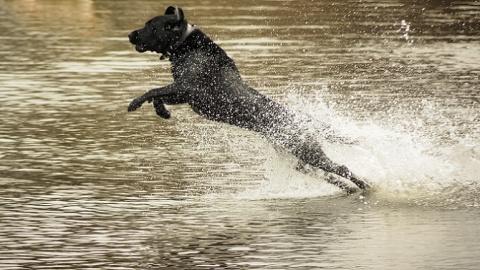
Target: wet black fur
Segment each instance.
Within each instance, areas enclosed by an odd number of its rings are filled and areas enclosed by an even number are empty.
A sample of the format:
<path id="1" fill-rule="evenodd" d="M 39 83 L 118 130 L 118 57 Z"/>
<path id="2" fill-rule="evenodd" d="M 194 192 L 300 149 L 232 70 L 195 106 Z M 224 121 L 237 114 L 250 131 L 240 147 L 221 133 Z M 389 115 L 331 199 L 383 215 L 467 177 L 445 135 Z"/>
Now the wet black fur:
<path id="1" fill-rule="evenodd" d="M 350 180 L 362 189 L 369 188 L 368 184 L 354 176 L 347 167 L 334 164 L 322 150 L 319 143 L 315 141 L 295 123 L 294 116 L 288 109 L 248 86 L 242 79 L 233 60 L 221 48 L 199 29 L 189 26 L 180 8 L 168 7 L 164 16 L 158 16 L 148 21 L 144 28 L 129 33 L 129 39 L 139 52 L 151 51 L 156 52 L 169 59 L 174 80 L 172 84 L 150 90 L 130 103 L 127 111 L 133 111 L 137 109 L 145 102 L 153 102 L 157 115 L 168 120 L 170 114 L 163 104 L 175 104 L 188 103 L 195 112 L 208 119 L 233 125 L 258 132 L 274 144 L 295 155 L 301 163 L 310 165 Z M 354 191 L 343 182 L 329 178 L 329 182 L 349 192 Z"/>

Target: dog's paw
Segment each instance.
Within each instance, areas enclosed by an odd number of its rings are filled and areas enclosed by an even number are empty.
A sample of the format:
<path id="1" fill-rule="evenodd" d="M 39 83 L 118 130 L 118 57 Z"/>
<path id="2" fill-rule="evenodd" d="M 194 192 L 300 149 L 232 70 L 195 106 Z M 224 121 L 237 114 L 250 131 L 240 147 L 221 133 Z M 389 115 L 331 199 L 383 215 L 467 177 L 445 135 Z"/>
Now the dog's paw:
<path id="1" fill-rule="evenodd" d="M 141 107 L 144 102 L 144 101 L 138 98 L 136 99 L 135 99 L 129 104 L 128 108 L 128 112 L 134 111 L 138 109 L 140 107 Z"/>
<path id="2" fill-rule="evenodd" d="M 169 111 L 165 109 L 163 110 L 156 110 L 156 114 L 160 117 L 164 119 L 169 119 L 170 117 L 171 116 Z"/>
<path id="3" fill-rule="evenodd" d="M 153 105 L 158 116 L 165 119 L 169 119 L 170 117 L 170 113 L 166 108 L 162 100 L 158 98 L 154 98 L 156 99 L 153 99 Z"/>

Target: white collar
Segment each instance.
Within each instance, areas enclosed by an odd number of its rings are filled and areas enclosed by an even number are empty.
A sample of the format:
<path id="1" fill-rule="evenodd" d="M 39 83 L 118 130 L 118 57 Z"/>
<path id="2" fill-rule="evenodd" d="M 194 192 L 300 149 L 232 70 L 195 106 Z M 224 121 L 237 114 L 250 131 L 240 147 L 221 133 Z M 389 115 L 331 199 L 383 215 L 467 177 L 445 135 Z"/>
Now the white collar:
<path id="1" fill-rule="evenodd" d="M 184 32 L 182 36 L 177 43 L 176 47 L 177 47 L 182 44 L 185 40 L 196 28 L 194 25 L 188 24 L 187 23 L 187 28 L 185 32 Z"/>

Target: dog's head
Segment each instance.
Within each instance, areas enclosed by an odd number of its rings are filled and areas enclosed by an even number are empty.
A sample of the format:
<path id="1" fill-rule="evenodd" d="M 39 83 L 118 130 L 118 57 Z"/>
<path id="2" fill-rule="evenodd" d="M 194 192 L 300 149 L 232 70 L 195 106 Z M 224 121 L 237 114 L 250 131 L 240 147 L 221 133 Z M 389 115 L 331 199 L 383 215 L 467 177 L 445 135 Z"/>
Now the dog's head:
<path id="1" fill-rule="evenodd" d="M 164 15 L 155 17 L 148 21 L 143 28 L 133 31 L 128 35 L 130 42 L 135 45 L 135 49 L 139 52 L 152 51 L 166 55 L 170 53 L 181 40 L 187 28 L 188 24 L 184 18 L 184 14 L 181 8 L 170 6 L 166 10 Z"/>

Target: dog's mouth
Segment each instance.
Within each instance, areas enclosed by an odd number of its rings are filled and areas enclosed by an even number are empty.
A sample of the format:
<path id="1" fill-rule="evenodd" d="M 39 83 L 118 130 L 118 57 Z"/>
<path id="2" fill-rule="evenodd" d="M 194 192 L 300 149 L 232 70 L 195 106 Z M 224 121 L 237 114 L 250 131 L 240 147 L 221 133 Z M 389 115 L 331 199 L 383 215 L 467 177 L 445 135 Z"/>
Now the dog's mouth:
<path id="1" fill-rule="evenodd" d="M 135 48 L 137 52 L 143 53 L 144 52 L 148 50 L 147 47 L 147 45 L 145 44 L 136 44 Z"/>

